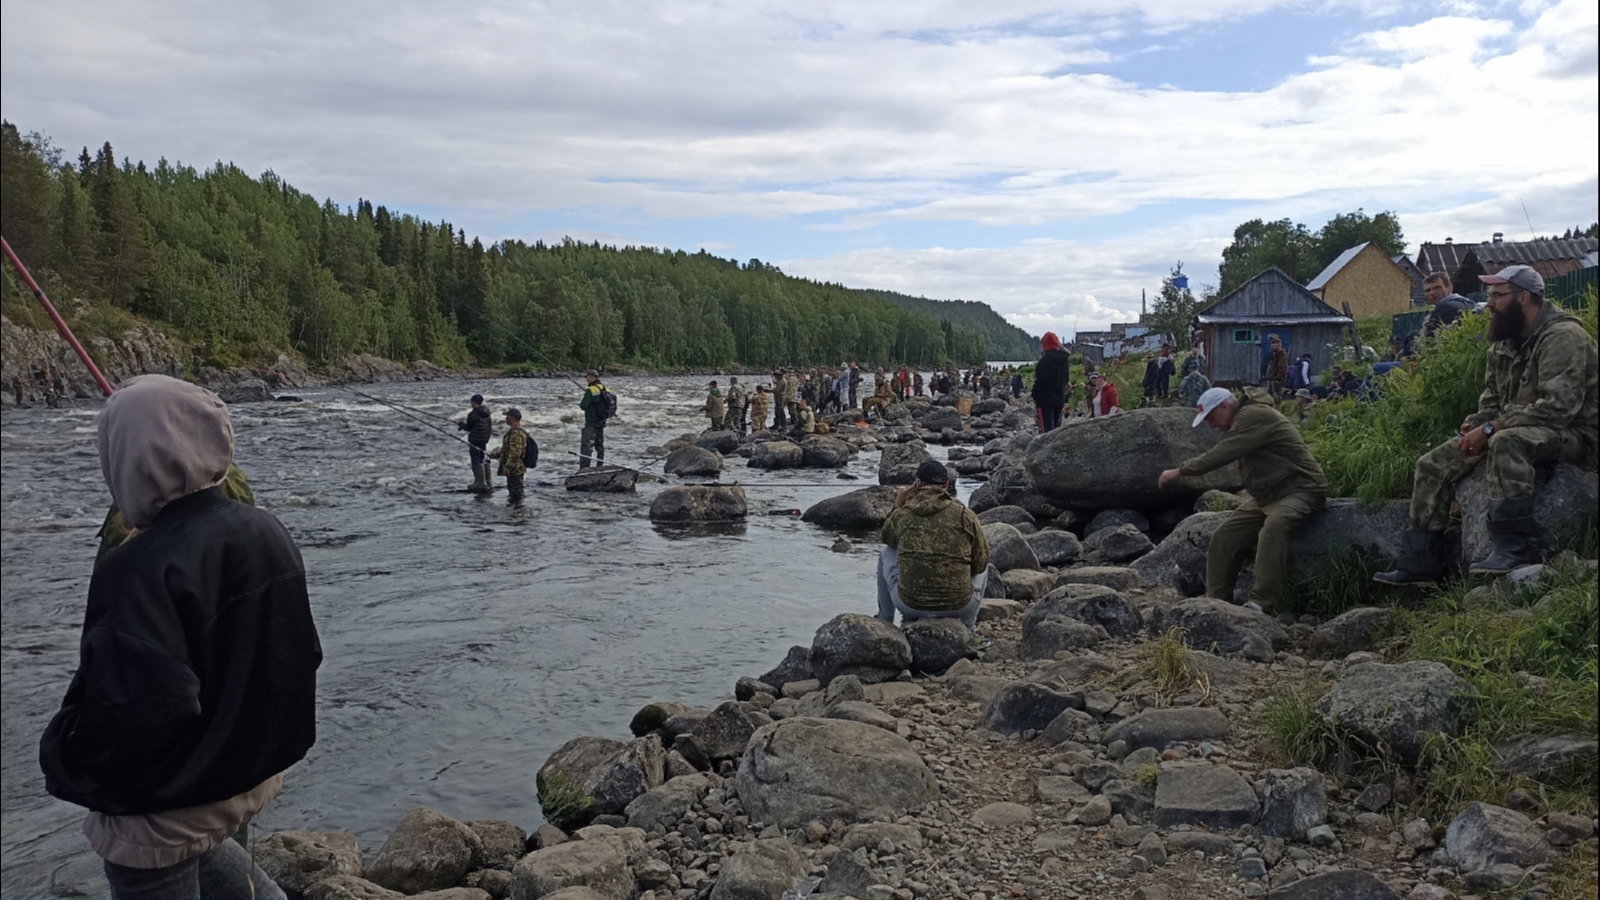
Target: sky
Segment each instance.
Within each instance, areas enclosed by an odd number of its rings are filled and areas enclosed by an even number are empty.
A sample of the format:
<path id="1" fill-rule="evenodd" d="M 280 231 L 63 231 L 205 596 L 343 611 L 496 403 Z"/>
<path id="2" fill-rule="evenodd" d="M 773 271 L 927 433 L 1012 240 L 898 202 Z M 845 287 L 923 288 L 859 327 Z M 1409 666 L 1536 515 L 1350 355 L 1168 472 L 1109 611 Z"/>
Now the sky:
<path id="1" fill-rule="evenodd" d="M 1197 286 L 1215 282 L 1220 253 L 1241 221 L 1289 217 L 1315 228 L 1338 212 L 1395 210 L 1410 243 L 1556 233 L 1600 218 L 1597 10 L 1594 1 L 1440 2 L 1221 0 L 906 0 L 892 3 L 657 0 L 470 3 L 145 0 L 8 0 L 0 9 L 0 114 L 26 132 L 39 130 L 70 151 L 111 141 L 119 157 L 272 170 L 301 190 L 349 206 L 361 198 L 464 228 L 487 242 L 507 238 L 655 245 L 773 263 L 792 275 L 933 297 L 984 301 L 1028 332 L 1087 330 L 1132 317 L 1177 261 Z"/>

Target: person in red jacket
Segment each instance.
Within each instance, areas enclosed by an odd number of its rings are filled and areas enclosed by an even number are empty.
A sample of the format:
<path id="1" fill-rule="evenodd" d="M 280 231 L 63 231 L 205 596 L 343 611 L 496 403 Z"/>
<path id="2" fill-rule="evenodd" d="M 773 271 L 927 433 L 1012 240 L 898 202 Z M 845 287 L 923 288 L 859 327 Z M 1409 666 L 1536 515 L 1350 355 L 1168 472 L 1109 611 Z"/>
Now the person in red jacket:
<path id="1" fill-rule="evenodd" d="M 1090 375 L 1089 414 L 1091 418 L 1121 414 L 1117 389 L 1103 374 L 1097 372 Z"/>

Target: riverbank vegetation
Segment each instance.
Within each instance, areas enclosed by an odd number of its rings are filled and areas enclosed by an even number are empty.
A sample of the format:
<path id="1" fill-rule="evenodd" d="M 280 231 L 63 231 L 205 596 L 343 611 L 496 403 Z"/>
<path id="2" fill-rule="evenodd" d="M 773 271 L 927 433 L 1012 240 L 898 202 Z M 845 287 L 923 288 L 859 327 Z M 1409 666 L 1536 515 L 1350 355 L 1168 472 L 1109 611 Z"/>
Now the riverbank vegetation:
<path id="1" fill-rule="evenodd" d="M 795 278 L 757 259 L 741 263 L 698 252 L 509 240 L 487 245 L 447 222 L 431 223 L 362 199 L 351 209 L 304 194 L 270 171 L 256 178 L 224 162 L 205 170 L 161 160 L 153 166 L 117 159 L 110 143 L 70 160 L 46 138 L 5 123 L 0 135 L 0 228 L 74 324 L 93 334 L 141 318 L 183 339 L 200 363 L 223 366 L 275 359 L 280 352 L 298 353 L 315 364 L 363 353 L 404 361 L 427 359 L 441 366 L 526 364 L 540 368 L 628 364 L 657 369 L 833 363 L 851 359 L 930 365 L 1035 356 L 1038 343 L 982 304 L 934 301 Z M 48 327 L 11 271 L 5 271 L 2 301 L 6 317 L 24 326 Z"/>

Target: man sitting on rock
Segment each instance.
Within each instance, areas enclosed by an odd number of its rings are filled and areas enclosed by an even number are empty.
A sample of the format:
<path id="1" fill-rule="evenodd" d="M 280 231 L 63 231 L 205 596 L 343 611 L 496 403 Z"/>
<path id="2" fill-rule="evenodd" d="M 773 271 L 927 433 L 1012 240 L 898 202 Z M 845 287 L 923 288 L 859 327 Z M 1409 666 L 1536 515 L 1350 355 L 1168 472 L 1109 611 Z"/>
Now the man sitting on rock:
<path id="1" fill-rule="evenodd" d="M 953 496 L 947 469 L 937 460 L 927 460 L 918 467 L 915 481 L 898 492 L 893 510 L 880 531 L 885 545 L 881 552 L 877 579 L 879 619 L 893 623 L 897 609 L 906 623 L 922 618 L 958 617 L 969 630 L 975 628 L 990 555 L 979 517 Z"/>
<path id="2" fill-rule="evenodd" d="M 1275 408 L 1272 397 L 1264 389 L 1246 386 L 1242 399 L 1223 388 L 1211 388 L 1201 395 L 1193 427 L 1204 423 L 1226 434 L 1222 440 L 1208 451 L 1160 474 L 1158 483 L 1162 488 L 1179 478 L 1200 476 L 1238 461 L 1243 485 L 1249 496 L 1212 535 L 1207 554 L 1206 594 L 1232 603 L 1238 574 L 1253 551 L 1256 565 L 1249 600 L 1263 611 L 1273 611 L 1282 595 L 1289 569 L 1291 538 L 1301 523 L 1324 505 L 1328 483 L 1323 472 L 1294 424 Z"/>
<path id="3" fill-rule="evenodd" d="M 1443 547 L 1456 485 L 1479 464 L 1487 460 L 1488 528 L 1494 545 L 1489 556 L 1470 565 L 1473 574 L 1495 574 L 1541 560 L 1534 493 L 1536 464 L 1563 460 L 1593 470 L 1597 464 L 1597 345 L 1577 319 L 1544 299 L 1544 278 L 1529 266 L 1516 265 L 1479 279 L 1489 287 L 1490 345 L 1486 362 L 1486 384 L 1477 408 L 1459 427 L 1460 437 L 1447 440 L 1417 460 L 1410 510 L 1410 525 L 1396 570 L 1376 574 L 1378 582 L 1394 584 L 1431 584 L 1444 574 Z"/>

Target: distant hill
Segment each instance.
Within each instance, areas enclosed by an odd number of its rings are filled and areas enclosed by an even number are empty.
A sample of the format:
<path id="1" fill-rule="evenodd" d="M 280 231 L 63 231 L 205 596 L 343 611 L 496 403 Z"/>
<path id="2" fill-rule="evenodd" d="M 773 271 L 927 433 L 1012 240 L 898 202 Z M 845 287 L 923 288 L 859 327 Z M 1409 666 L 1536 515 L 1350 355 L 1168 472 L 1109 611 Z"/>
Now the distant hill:
<path id="1" fill-rule="evenodd" d="M 982 333 L 986 340 L 989 360 L 1023 360 L 1036 358 L 1041 352 L 1039 339 L 1005 320 L 986 303 L 974 301 L 950 300 L 934 300 L 923 297 L 915 297 L 891 291 L 855 289 L 855 293 L 892 303 L 911 312 L 929 316 L 936 320 L 949 321 L 953 327 L 963 328 Z"/>

